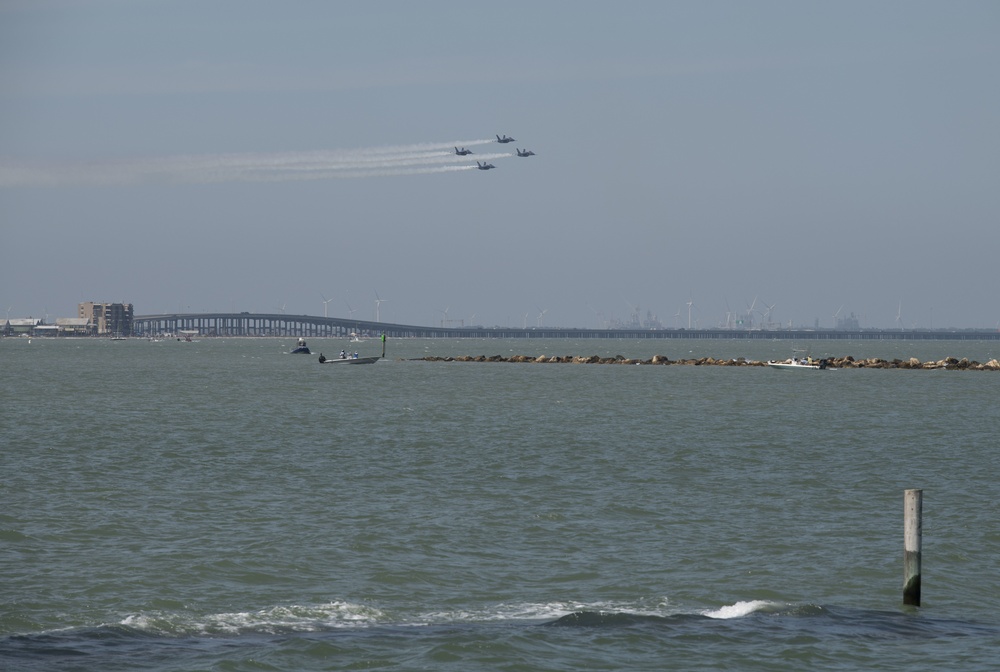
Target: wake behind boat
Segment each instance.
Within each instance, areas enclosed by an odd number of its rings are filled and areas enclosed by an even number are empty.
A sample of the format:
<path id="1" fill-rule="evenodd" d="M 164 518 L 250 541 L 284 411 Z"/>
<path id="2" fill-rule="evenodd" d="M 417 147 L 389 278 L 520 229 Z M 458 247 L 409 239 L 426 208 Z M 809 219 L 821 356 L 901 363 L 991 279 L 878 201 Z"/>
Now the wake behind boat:
<path id="1" fill-rule="evenodd" d="M 337 358 L 326 358 L 321 352 L 318 360 L 320 364 L 372 364 L 385 357 L 385 346 L 386 338 L 384 333 L 381 337 L 382 343 L 382 352 L 381 356 L 359 357 L 357 351 L 351 355 L 344 350 L 342 350 Z"/>

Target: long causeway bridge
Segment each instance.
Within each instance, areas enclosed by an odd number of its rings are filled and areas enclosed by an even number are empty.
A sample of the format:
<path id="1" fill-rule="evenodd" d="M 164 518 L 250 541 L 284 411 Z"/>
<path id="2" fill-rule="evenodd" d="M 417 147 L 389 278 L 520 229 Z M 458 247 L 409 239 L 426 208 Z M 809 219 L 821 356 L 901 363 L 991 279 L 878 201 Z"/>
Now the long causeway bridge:
<path id="1" fill-rule="evenodd" d="M 580 329 L 540 327 L 517 328 L 505 327 L 430 327 L 305 315 L 242 313 L 183 313 L 134 316 L 132 335 L 145 336 L 188 333 L 201 336 L 282 337 L 322 337 L 347 338 L 354 334 L 373 336 L 384 333 L 389 338 L 588 338 L 611 339 L 672 339 L 823 340 L 1000 340 L 1000 331 L 984 330 L 755 330 L 719 329 Z"/>

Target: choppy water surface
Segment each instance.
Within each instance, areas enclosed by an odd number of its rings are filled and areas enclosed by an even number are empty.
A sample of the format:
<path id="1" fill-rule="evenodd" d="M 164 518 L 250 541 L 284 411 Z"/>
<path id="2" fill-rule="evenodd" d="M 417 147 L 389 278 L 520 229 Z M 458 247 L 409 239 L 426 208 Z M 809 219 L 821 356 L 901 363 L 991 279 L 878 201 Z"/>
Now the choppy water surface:
<path id="1" fill-rule="evenodd" d="M 312 356 L 287 356 L 295 339 L 235 339 L 176 342 L 0 339 L 0 430 L 0 669 L 34 670 L 619 669 L 993 669 L 1000 663 L 999 572 L 1000 374 L 990 372 L 858 370 L 788 373 L 759 368 L 422 362 L 421 355 L 531 354 L 773 358 L 790 355 L 789 342 L 390 341 L 387 359 L 371 366 L 319 366 L 315 355 L 350 348 L 377 355 L 380 344 L 315 340 Z M 923 607 L 902 608 L 902 491 L 924 488 Z M 833 341 L 810 354 L 890 358 L 997 357 L 996 343 L 850 343 Z"/>

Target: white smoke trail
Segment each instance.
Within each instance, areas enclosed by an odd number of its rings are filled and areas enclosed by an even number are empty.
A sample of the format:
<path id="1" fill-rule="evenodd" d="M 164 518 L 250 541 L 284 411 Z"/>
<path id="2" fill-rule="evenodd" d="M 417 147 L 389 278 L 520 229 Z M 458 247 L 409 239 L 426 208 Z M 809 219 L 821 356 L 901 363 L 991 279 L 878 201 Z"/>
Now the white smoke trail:
<path id="1" fill-rule="evenodd" d="M 494 142 L 490 138 L 442 143 L 427 143 L 382 147 L 292 152 L 201 155 L 186 155 L 129 160 L 108 160 L 83 163 L 28 163 L 0 160 L 0 187 L 115 186 L 138 184 L 177 183 L 200 184 L 227 182 L 270 182 L 378 177 L 452 172 L 476 169 L 475 162 L 511 157 L 514 153 L 500 152 L 462 156 L 455 154 L 455 147 L 474 147 Z"/>

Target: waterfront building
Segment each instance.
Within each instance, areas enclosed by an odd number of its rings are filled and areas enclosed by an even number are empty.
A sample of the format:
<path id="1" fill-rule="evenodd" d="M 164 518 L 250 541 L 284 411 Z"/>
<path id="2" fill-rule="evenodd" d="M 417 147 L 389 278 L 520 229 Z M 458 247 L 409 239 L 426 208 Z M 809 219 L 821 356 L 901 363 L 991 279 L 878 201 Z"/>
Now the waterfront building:
<path id="1" fill-rule="evenodd" d="M 92 335 L 95 328 L 92 320 L 88 318 L 79 317 L 77 318 L 56 318 L 56 325 L 59 336 L 81 336 Z"/>
<path id="2" fill-rule="evenodd" d="M 3 331 L 4 335 L 9 336 L 30 336 L 34 335 L 34 331 L 39 325 L 43 324 L 43 320 L 38 318 L 16 318 L 14 319 L 7 319 L 5 327 Z"/>
<path id="3" fill-rule="evenodd" d="M 83 302 L 78 305 L 78 317 L 90 320 L 94 331 L 99 335 L 128 336 L 132 334 L 133 324 L 133 304 Z"/>

